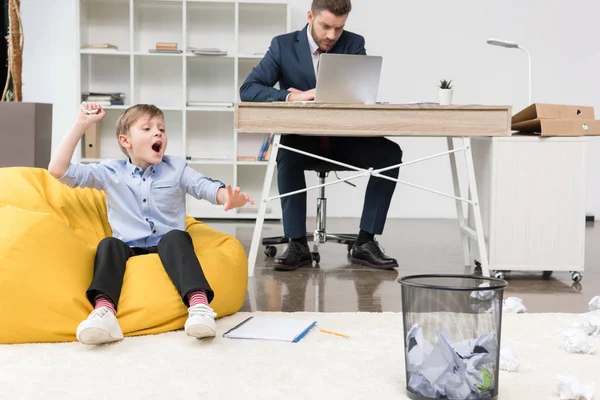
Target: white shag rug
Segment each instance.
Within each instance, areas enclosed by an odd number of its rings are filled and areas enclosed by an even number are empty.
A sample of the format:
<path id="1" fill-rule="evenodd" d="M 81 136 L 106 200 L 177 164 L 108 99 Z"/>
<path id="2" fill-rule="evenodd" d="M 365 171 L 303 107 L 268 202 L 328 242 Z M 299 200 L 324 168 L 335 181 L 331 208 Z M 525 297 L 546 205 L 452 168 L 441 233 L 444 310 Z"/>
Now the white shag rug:
<path id="1" fill-rule="evenodd" d="M 240 313 L 217 321 L 217 338 L 199 341 L 185 335 L 183 331 L 143 337 L 128 337 L 118 343 L 97 347 L 90 347 L 75 343 L 16 345 L 0 345 L 0 399 L 202 399 L 406 399 L 403 347 L 402 313 L 251 313 L 256 316 L 284 316 L 317 320 L 318 324 L 298 343 L 224 339 L 221 334 L 247 317 L 250 313 Z M 592 355 L 567 353 L 560 334 L 569 329 L 578 318 L 578 314 L 504 314 L 501 344 L 512 348 L 521 363 L 519 372 L 500 372 L 499 399 L 558 399 L 556 380 L 558 375 L 568 373 L 575 375 L 582 383 L 600 382 L 600 338 L 591 338 L 598 352 Z M 349 334 L 349 339 L 322 333 L 318 328 L 328 329 Z"/>

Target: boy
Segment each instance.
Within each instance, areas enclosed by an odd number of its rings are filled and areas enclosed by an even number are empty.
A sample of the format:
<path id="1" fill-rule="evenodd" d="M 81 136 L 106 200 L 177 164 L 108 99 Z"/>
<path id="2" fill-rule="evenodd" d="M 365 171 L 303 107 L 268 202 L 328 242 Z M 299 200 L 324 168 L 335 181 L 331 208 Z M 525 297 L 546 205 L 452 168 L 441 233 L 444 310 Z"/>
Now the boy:
<path id="1" fill-rule="evenodd" d="M 188 308 L 189 315 L 185 325 L 186 335 L 198 338 L 215 336 L 216 326 L 214 319 L 216 315 L 209 305 L 214 295 L 195 254 L 191 237 L 185 230 L 185 193 L 224 206 L 225 210 L 241 207 L 248 203 L 254 204 L 247 194 L 203 175 L 188 167 L 185 160 L 165 155 L 167 140 L 163 112 L 155 106 L 143 104 L 130 107 L 117 119 L 116 134 L 119 143 L 128 160 L 105 160 L 98 164 L 82 165 L 71 163 L 74 150 L 83 134 L 90 126 L 104 117 L 105 111 L 97 104 L 84 103 L 78 112 L 77 120 L 51 159 L 48 170 L 51 175 L 70 187 L 90 187 L 105 191 L 109 222 L 113 232 L 113 237 L 104 238 L 98 245 L 95 258 L 94 277 L 85 295 L 96 309 L 77 327 L 76 338 L 83 344 L 99 344 L 122 340 L 123 333 L 115 316 L 121 291 L 126 263 L 129 257 L 157 252 L 164 267 Z"/>

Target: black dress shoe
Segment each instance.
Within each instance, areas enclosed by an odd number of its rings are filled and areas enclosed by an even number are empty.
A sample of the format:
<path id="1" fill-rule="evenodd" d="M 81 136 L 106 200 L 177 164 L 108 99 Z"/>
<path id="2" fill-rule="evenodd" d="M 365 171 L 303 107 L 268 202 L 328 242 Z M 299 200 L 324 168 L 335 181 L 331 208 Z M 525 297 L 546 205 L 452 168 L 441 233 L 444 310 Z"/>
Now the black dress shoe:
<path id="1" fill-rule="evenodd" d="M 282 255 L 274 260 L 275 270 L 280 270 L 291 271 L 303 266 L 310 265 L 312 264 L 312 258 L 309 247 L 294 241 L 290 241 L 286 250 Z"/>
<path id="2" fill-rule="evenodd" d="M 350 254 L 351 261 L 354 263 L 366 266 L 371 268 L 389 270 L 398 267 L 397 261 L 393 258 L 386 256 L 378 242 L 373 240 L 358 246 L 355 244 L 352 248 Z"/>

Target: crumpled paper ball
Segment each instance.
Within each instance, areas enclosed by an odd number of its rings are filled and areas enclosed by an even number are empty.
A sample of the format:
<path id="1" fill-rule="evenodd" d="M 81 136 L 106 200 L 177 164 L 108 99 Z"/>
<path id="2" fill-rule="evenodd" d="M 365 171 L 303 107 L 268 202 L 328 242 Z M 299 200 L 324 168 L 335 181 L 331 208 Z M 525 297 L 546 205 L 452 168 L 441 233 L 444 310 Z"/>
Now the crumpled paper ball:
<path id="1" fill-rule="evenodd" d="M 565 374 L 557 376 L 557 390 L 561 400 L 592 400 L 594 395 L 596 383 L 594 382 L 587 385 L 583 385 L 572 375 Z"/>
<path id="2" fill-rule="evenodd" d="M 564 346 L 567 351 L 571 353 L 579 353 L 592 354 L 595 352 L 595 348 L 594 344 L 590 342 L 589 338 L 585 332 L 580 329 L 571 329 L 561 334 L 561 336 L 565 341 Z"/>
<path id="3" fill-rule="evenodd" d="M 502 346 L 500 352 L 500 369 L 510 372 L 514 372 L 519 369 L 520 363 L 511 348 L 506 347 Z"/>

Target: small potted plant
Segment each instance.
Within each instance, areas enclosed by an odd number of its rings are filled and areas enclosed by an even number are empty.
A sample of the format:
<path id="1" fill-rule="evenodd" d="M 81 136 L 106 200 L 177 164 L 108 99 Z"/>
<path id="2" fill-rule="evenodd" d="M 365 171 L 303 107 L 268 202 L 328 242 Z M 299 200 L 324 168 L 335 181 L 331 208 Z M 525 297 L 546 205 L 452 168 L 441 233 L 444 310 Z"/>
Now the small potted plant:
<path id="1" fill-rule="evenodd" d="M 439 104 L 442 105 L 448 105 L 452 104 L 453 89 L 452 86 L 452 80 L 448 80 L 444 79 L 440 81 L 439 92 Z"/>

